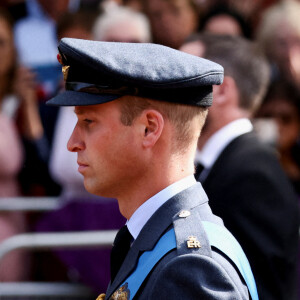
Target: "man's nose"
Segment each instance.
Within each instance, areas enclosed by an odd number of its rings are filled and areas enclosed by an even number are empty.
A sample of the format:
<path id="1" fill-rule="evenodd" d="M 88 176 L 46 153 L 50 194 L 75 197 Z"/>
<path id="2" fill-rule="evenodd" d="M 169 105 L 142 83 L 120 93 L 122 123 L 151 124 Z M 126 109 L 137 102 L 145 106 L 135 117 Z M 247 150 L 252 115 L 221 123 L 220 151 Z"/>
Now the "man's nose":
<path id="1" fill-rule="evenodd" d="M 80 134 L 78 132 L 77 127 L 75 127 L 71 135 L 67 144 L 67 149 L 71 152 L 78 152 L 84 149 L 84 143 L 80 136 Z"/>

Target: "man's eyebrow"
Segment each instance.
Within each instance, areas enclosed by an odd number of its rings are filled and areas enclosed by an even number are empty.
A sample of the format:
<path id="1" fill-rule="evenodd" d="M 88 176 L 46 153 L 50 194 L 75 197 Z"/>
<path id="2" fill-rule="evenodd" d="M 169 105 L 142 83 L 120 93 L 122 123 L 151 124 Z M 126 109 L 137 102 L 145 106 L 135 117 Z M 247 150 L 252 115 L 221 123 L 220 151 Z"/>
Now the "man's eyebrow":
<path id="1" fill-rule="evenodd" d="M 74 111 L 74 113 L 77 115 L 81 115 L 85 112 L 80 108 L 76 108 L 75 106 Z"/>

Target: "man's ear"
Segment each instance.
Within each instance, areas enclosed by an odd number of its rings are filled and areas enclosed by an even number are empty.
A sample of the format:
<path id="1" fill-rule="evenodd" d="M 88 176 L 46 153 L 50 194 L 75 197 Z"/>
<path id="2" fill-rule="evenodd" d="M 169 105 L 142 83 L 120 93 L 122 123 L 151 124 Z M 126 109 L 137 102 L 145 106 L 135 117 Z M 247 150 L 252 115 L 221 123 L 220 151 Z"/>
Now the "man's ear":
<path id="1" fill-rule="evenodd" d="M 222 84 L 218 86 L 214 86 L 214 95 L 213 93 L 214 101 L 213 99 L 214 105 L 221 105 L 221 106 L 225 104 L 229 101 L 233 101 L 232 97 L 236 90 L 236 86 L 235 82 L 233 78 L 228 76 L 225 76 Z"/>
<path id="2" fill-rule="evenodd" d="M 156 110 L 152 109 L 149 109 L 144 111 L 140 117 L 143 125 L 143 139 L 142 143 L 145 148 L 150 148 L 154 146 L 160 137 L 162 133 L 164 126 L 164 119 L 161 113 Z"/>

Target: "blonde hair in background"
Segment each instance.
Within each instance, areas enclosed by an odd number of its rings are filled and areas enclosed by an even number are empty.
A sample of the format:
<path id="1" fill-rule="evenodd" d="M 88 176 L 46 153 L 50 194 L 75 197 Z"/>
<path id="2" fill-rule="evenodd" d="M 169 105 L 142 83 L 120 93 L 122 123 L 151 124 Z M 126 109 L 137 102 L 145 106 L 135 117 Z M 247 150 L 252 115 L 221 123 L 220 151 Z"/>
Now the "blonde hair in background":
<path id="1" fill-rule="evenodd" d="M 261 22 L 257 30 L 257 39 L 260 44 L 264 50 L 268 49 L 268 45 L 271 41 L 275 33 L 282 22 L 286 22 L 290 26 L 295 29 L 300 37 L 300 20 L 299 22 L 300 14 L 300 3 L 295 0 L 283 0 L 269 8 L 265 12 L 262 17 Z"/>
<path id="2" fill-rule="evenodd" d="M 96 19 L 95 24 L 93 28 L 93 33 L 94 39 L 100 41 L 105 39 L 106 34 L 110 27 L 127 22 L 135 25 L 138 29 L 140 33 L 140 42 L 145 43 L 151 42 L 151 33 L 150 24 L 147 17 L 143 14 L 139 12 L 133 10 L 127 7 L 121 6 L 111 6 L 107 7 L 103 13 Z"/>

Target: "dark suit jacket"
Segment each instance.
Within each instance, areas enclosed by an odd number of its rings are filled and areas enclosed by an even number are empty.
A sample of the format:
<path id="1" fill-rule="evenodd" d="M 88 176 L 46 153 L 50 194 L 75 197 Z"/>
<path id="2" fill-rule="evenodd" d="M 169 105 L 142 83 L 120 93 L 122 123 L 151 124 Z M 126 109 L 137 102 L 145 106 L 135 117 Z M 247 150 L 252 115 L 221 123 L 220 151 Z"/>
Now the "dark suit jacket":
<path id="1" fill-rule="evenodd" d="M 156 299 L 203 299 L 207 300 L 212 299 L 226 300 L 233 299 L 238 300 L 245 299 L 249 299 L 248 291 L 239 274 L 227 259 L 217 251 L 211 251 L 207 238 L 200 220 L 214 222 L 223 226 L 222 221 L 217 217 L 213 215 L 208 204 L 208 199 L 200 184 L 198 184 L 178 194 L 169 200 L 160 208 L 156 212 L 145 225 L 129 251 L 125 260 L 114 280 L 108 288 L 105 299 L 109 299 L 113 292 L 121 285 L 136 266 L 139 257 L 144 251 L 151 250 L 160 238 L 170 227 L 174 226 L 177 244 L 177 249 L 173 250 L 164 256 L 155 267 L 146 279 L 134 299 Z M 203 246 L 200 248 L 188 249 L 186 242 L 190 235 L 195 235 Z M 179 213 L 183 210 L 191 211 L 191 215 L 185 218 L 180 218 Z"/>
<path id="2" fill-rule="evenodd" d="M 233 234 L 241 244 L 250 262 L 256 281 L 259 295 L 261 300 L 289 300 L 296 299 L 296 265 L 299 224 L 298 201 L 272 150 L 260 142 L 253 133 L 247 133 L 233 140 L 220 155 L 203 182 L 203 186 L 208 196 L 210 205 L 214 213 L 222 218 L 226 226 Z"/>

